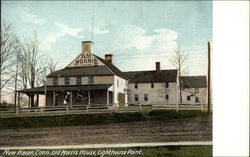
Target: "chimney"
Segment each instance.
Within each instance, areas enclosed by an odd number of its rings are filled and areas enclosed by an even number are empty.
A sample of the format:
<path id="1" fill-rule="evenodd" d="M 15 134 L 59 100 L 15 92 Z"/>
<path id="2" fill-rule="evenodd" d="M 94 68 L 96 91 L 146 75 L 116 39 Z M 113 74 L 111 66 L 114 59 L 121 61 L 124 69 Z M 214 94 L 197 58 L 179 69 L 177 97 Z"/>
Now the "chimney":
<path id="1" fill-rule="evenodd" d="M 112 54 L 105 54 L 105 60 L 112 64 L 114 63 L 113 56 Z"/>
<path id="2" fill-rule="evenodd" d="M 91 41 L 82 41 L 82 53 L 86 52 L 87 51 L 91 53 L 93 53 L 93 42 Z"/>
<path id="3" fill-rule="evenodd" d="M 160 66 L 160 62 L 156 62 L 155 65 L 156 63 L 156 72 L 160 72 L 161 71 Z"/>

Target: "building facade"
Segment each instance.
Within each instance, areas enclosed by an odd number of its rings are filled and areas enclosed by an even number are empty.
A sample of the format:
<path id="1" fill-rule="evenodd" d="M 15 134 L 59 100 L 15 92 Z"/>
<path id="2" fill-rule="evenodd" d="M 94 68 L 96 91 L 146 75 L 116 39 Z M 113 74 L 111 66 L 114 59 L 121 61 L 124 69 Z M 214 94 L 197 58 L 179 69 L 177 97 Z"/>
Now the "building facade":
<path id="1" fill-rule="evenodd" d="M 114 59 L 112 54 L 106 54 L 104 59 L 94 54 L 93 43 L 90 41 L 84 41 L 82 44 L 82 53 L 72 61 L 64 68 L 51 73 L 46 78 L 46 84 L 45 86 L 22 90 L 17 91 L 20 93 L 25 93 L 29 96 L 36 95 L 36 106 L 39 106 L 39 94 L 45 95 L 45 106 L 78 105 L 105 104 L 108 106 L 116 104 L 122 105 L 133 104 L 151 105 L 156 104 L 178 104 L 182 97 L 182 103 L 188 104 L 195 103 L 206 103 L 206 97 L 207 93 L 206 80 L 206 76 L 192 77 L 181 77 L 179 82 L 177 69 L 165 70 L 160 68 L 160 62 L 156 62 L 155 66 L 155 70 L 147 71 L 137 71 L 121 72 L 114 64 Z M 179 87 L 183 88 L 180 93 Z"/>
<path id="2" fill-rule="evenodd" d="M 181 92 L 182 96 L 182 103 L 185 104 L 192 104 L 196 103 L 207 104 L 207 81 L 206 76 L 183 76 L 181 77 L 180 78 L 180 83 L 182 88 Z"/>

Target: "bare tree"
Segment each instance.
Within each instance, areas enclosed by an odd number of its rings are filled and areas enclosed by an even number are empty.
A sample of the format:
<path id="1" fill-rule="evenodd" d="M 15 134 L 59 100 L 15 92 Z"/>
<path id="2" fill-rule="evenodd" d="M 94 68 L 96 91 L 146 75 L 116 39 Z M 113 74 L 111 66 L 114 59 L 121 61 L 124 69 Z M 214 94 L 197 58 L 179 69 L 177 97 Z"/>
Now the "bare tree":
<path id="1" fill-rule="evenodd" d="M 186 74 L 187 72 L 187 65 L 186 67 L 187 56 L 183 54 L 181 50 L 179 44 L 178 46 L 174 51 L 175 54 L 169 59 L 170 61 L 173 65 L 174 66 L 178 69 L 178 77 L 179 87 L 180 99 L 180 103 L 182 103 L 182 86 L 181 88 L 182 83 L 180 77 Z"/>
<path id="2" fill-rule="evenodd" d="M 24 88 L 31 87 L 29 88 L 34 88 L 35 86 L 36 78 L 38 70 L 39 71 L 38 67 L 39 63 L 38 48 L 40 43 L 39 42 L 36 32 L 33 32 L 32 36 L 28 38 L 24 38 L 25 42 L 24 43 L 24 47 L 22 55 L 20 59 L 21 62 L 20 63 L 22 67 L 20 74 L 21 80 Z M 31 106 L 34 107 L 34 96 L 32 93 L 31 98 Z"/>
<path id="3" fill-rule="evenodd" d="M 37 86 L 44 85 L 45 85 L 46 80 L 46 76 L 50 73 L 56 70 L 57 62 L 55 62 L 50 58 L 48 59 L 44 59 L 46 60 L 42 62 L 38 62 L 40 63 L 39 68 L 39 72 L 38 70 L 37 77 L 38 81 L 37 82 Z"/>
<path id="4" fill-rule="evenodd" d="M 0 44 L 1 49 L 0 60 L 0 102 L 1 104 L 1 100 L 2 92 L 3 88 L 8 84 L 11 79 L 13 79 L 14 75 L 13 75 L 11 67 L 13 66 L 12 57 L 13 56 L 15 52 L 14 47 L 17 42 L 17 38 L 14 33 L 13 30 L 13 28 L 11 24 L 5 24 L 4 22 L 2 23 L 1 24 L 1 40 Z"/>

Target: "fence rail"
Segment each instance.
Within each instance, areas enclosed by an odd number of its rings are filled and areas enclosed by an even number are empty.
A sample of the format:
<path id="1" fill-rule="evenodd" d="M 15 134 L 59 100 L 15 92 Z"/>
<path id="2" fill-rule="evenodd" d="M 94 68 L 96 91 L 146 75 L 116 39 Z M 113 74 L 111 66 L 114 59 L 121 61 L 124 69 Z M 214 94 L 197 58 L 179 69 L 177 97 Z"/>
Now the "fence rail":
<path id="1" fill-rule="evenodd" d="M 159 105 L 155 104 L 151 105 L 147 105 L 142 106 L 142 104 L 138 104 L 131 106 L 127 104 L 113 104 L 109 105 L 105 104 L 93 104 L 89 105 L 87 104 L 83 105 L 79 105 L 67 106 L 68 105 L 60 106 L 53 106 L 31 107 L 26 107 L 13 109 L 6 111 L 0 110 L 0 117 L 6 117 L 27 116 L 43 116 L 52 115 L 50 116 L 57 115 L 74 114 L 95 113 L 119 112 L 136 112 L 141 111 L 147 106 L 149 110 L 177 110 L 175 111 L 182 110 L 197 110 L 206 111 L 207 109 L 207 105 L 205 104 L 200 104 L 196 103 L 198 104 L 163 104 Z"/>

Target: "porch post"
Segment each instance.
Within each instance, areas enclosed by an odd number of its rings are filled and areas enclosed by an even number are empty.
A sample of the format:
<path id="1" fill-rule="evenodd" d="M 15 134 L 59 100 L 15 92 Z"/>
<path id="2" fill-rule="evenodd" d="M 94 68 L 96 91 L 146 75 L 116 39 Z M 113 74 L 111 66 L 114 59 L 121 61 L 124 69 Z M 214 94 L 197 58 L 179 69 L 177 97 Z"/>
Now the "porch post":
<path id="1" fill-rule="evenodd" d="M 20 92 L 18 92 L 18 109 L 20 106 Z"/>
<path id="2" fill-rule="evenodd" d="M 74 92 L 70 91 L 70 106 L 72 109 L 72 101 L 73 93 Z"/>
<path id="3" fill-rule="evenodd" d="M 39 94 L 37 92 L 36 97 L 36 105 L 38 108 L 39 104 Z"/>
<path id="4" fill-rule="evenodd" d="M 107 106 L 109 106 L 109 91 L 107 89 Z"/>
<path id="5" fill-rule="evenodd" d="M 31 107 L 30 102 L 30 96 L 28 94 L 28 107 Z"/>
<path id="6" fill-rule="evenodd" d="M 88 105 L 90 108 L 90 91 L 88 91 Z"/>
<path id="7" fill-rule="evenodd" d="M 55 106 L 55 91 L 53 91 L 53 106 Z"/>

